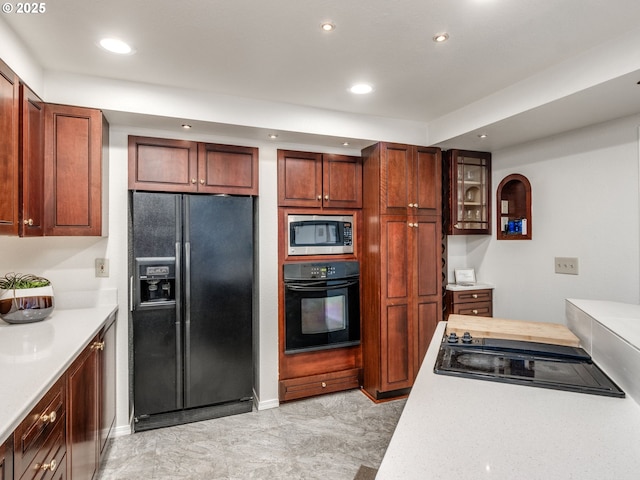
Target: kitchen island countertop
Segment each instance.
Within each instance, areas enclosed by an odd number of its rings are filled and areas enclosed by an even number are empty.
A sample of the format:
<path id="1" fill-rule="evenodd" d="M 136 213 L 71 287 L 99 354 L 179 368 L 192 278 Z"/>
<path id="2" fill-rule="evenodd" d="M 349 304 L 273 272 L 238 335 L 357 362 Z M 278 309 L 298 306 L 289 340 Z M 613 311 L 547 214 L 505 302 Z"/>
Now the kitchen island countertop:
<path id="1" fill-rule="evenodd" d="M 117 310 L 116 303 L 88 308 L 64 309 L 56 308 L 48 318 L 36 323 L 10 325 L 0 320 L 0 443 L 4 442 L 39 400 L 69 366 L 86 345 L 99 331 L 105 323 Z"/>
<path id="2" fill-rule="evenodd" d="M 600 480 L 607 478 L 636 480 L 640 471 L 640 406 L 629 396 L 622 399 L 441 375 L 435 375 L 433 368 L 447 322 L 440 322 L 377 475 L 377 480 L 448 479 L 464 480 L 493 479 L 497 480 L 562 479 Z"/>

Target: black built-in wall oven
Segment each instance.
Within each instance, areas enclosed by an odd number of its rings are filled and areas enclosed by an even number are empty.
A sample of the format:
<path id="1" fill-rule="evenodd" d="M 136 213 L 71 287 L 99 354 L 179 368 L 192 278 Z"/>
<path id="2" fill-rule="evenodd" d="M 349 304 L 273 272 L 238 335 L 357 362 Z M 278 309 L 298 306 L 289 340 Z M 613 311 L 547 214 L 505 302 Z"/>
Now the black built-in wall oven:
<path id="1" fill-rule="evenodd" d="M 307 351 L 320 350 L 358 345 L 360 341 L 359 267 L 358 261 L 337 261 L 331 262 L 293 263 L 284 265 L 285 310 L 285 353 L 290 354 Z"/>

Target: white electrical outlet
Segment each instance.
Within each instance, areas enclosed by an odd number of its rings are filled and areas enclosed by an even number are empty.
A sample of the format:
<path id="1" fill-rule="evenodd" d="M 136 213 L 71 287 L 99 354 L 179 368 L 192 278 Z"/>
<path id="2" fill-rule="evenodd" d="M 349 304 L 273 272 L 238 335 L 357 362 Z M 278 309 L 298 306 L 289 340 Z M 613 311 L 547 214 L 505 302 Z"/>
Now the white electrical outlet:
<path id="1" fill-rule="evenodd" d="M 555 263 L 555 273 L 561 274 L 565 274 L 578 275 L 579 271 L 579 263 L 577 257 L 555 257 L 554 261 Z"/>
<path id="2" fill-rule="evenodd" d="M 109 263 L 108 259 L 104 258 L 95 258 L 95 277 L 109 277 Z"/>

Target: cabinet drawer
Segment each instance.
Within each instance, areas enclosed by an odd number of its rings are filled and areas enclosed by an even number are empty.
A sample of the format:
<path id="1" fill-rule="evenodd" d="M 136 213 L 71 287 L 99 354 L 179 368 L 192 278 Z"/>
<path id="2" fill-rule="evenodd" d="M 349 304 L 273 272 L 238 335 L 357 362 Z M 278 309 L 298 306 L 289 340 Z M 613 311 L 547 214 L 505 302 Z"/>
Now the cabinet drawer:
<path id="1" fill-rule="evenodd" d="M 452 299 L 454 304 L 462 303 L 475 302 L 473 303 L 492 301 L 492 289 L 486 289 L 482 290 L 460 291 L 452 291 Z"/>
<path id="2" fill-rule="evenodd" d="M 24 480 L 35 478 L 43 478 L 43 474 L 51 471 L 39 471 L 40 465 L 50 463 L 52 459 L 63 456 L 65 452 L 65 423 L 66 419 L 65 392 L 64 376 L 48 391 L 20 425 L 16 429 L 14 433 L 14 466 L 15 478 L 20 478 Z"/>
<path id="3" fill-rule="evenodd" d="M 352 369 L 343 371 L 284 380 L 280 381 L 280 400 L 285 401 L 308 397 L 316 395 L 352 389 L 359 388 L 360 384 L 361 373 L 360 369 Z"/>
<path id="4" fill-rule="evenodd" d="M 470 303 L 454 304 L 452 313 L 456 314 L 481 316 L 490 317 L 492 316 L 492 302 L 478 302 L 476 303 Z"/>

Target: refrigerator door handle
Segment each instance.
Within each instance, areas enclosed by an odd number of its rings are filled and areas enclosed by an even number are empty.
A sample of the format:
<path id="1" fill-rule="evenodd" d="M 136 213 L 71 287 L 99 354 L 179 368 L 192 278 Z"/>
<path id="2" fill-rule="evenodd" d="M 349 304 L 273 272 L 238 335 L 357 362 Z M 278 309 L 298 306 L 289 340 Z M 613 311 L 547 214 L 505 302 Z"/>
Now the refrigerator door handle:
<path id="1" fill-rule="evenodd" d="M 185 316 L 184 323 L 184 344 L 185 348 L 184 361 L 184 401 L 186 405 L 190 405 L 190 398 L 191 388 L 190 384 L 191 374 L 191 367 L 190 363 L 191 351 L 190 343 L 191 333 L 191 313 L 190 309 L 191 303 L 191 267 L 190 263 L 191 259 L 191 245 L 189 241 L 186 241 L 184 247 L 185 270 L 184 275 L 184 300 L 185 304 L 184 315 Z"/>
<path id="2" fill-rule="evenodd" d="M 175 273 L 177 281 L 175 288 L 176 289 L 175 314 L 176 356 L 176 404 L 178 409 L 184 408 L 183 397 L 183 384 L 182 339 L 182 330 L 181 326 L 182 322 L 181 284 L 180 280 L 182 273 L 182 255 L 181 257 L 182 246 L 181 242 L 176 242 L 175 247 Z"/>

